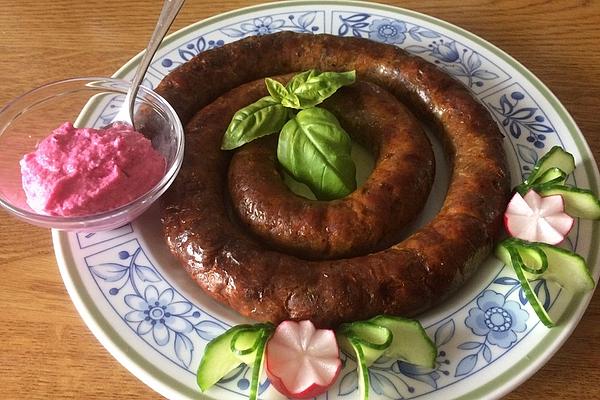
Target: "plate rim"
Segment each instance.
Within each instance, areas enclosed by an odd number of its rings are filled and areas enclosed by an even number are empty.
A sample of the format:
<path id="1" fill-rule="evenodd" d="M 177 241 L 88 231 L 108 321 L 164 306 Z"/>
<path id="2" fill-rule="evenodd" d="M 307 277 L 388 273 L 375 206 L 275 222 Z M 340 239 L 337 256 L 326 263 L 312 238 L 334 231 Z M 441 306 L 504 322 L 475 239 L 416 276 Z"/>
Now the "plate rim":
<path id="1" fill-rule="evenodd" d="M 438 26 L 464 37 L 489 51 L 512 67 L 531 84 L 549 104 L 568 130 L 568 134 L 583 157 L 581 164 L 592 189 L 599 190 L 600 174 L 593 154 L 583 134 L 568 111 L 549 88 L 536 76 L 512 56 L 488 41 L 456 25 L 429 15 L 396 6 L 371 2 L 352 0 L 337 1 L 333 0 L 292 0 L 283 2 L 272 2 L 240 8 L 215 15 L 186 26 L 168 35 L 163 42 L 163 47 L 202 27 L 238 16 L 254 12 L 307 5 L 336 6 L 353 6 L 410 16 Z M 158 393 L 169 398 L 177 398 L 183 395 L 198 398 L 209 398 L 205 394 L 190 389 L 169 376 L 136 352 L 132 353 L 127 351 L 127 344 L 110 323 L 95 307 L 95 302 L 85 289 L 69 246 L 68 233 L 52 230 L 52 239 L 58 266 L 65 286 L 78 312 L 88 327 L 109 353 L 135 376 Z M 529 360 L 522 359 L 513 364 L 511 368 L 461 397 L 465 399 L 478 399 L 490 394 L 496 398 L 507 394 L 528 379 L 544 365 L 561 347 L 576 327 L 585 312 L 594 292 L 593 291 L 582 296 L 575 297 L 565 309 L 561 323 L 547 332 L 540 341 L 528 352 Z M 143 52 L 139 52 L 113 74 L 113 78 L 122 78 L 138 64 Z M 589 265 L 597 268 L 600 248 L 592 246 L 587 260 Z M 597 239 L 599 227 L 597 223 L 593 223 L 590 230 L 592 242 Z"/>

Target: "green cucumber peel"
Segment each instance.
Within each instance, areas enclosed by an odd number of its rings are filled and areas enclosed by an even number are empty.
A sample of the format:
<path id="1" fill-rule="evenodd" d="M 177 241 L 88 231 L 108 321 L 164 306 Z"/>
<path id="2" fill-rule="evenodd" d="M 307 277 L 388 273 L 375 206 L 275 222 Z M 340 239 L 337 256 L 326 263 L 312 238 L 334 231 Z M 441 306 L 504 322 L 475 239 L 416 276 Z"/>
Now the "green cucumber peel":
<path id="1" fill-rule="evenodd" d="M 230 351 L 230 345 L 232 337 L 237 331 L 249 325 L 240 325 L 231 328 L 224 333 L 210 341 L 207 345 L 197 371 L 197 383 L 203 393 L 234 369 L 241 363 L 238 356 Z"/>
<path id="2" fill-rule="evenodd" d="M 271 325 L 271 328 L 262 330 L 258 345 L 256 349 L 256 355 L 253 362 L 252 367 L 252 372 L 250 386 L 249 396 L 249 400 L 256 400 L 258 395 L 258 387 L 260 382 L 260 378 L 264 364 L 264 355 L 266 344 L 272 333 L 273 329 Z"/>
<path id="3" fill-rule="evenodd" d="M 249 398 L 253 400 L 257 399 L 257 393 L 264 357 L 264 351 L 266 344 L 274 329 L 272 324 L 257 324 L 253 325 L 243 324 L 231 328 L 221 335 L 215 338 L 208 343 L 198 369 L 197 380 L 198 385 L 203 392 L 207 390 L 242 363 L 246 364 L 252 367 Z"/>
<path id="4" fill-rule="evenodd" d="M 496 254 L 506 265 L 511 265 L 510 257 L 507 251 L 508 246 L 514 248 L 519 254 L 522 264 L 523 270 L 534 276 L 542 274 L 548 269 L 548 259 L 545 252 L 540 247 L 537 243 L 533 243 L 514 238 L 508 238 L 499 244 L 497 248 Z"/>
<path id="5" fill-rule="evenodd" d="M 412 364 L 430 368 L 434 368 L 437 355 L 437 348 L 425 331 L 419 321 L 390 315 L 380 315 L 367 320 L 344 324 L 338 329 L 338 337 L 346 341 L 341 341 L 342 348 L 349 350 L 347 339 L 352 338 L 362 347 L 366 357 L 366 365 L 369 366 L 382 355 L 388 357 L 402 360 Z"/>
<path id="6" fill-rule="evenodd" d="M 553 167 L 548 169 L 535 180 L 534 184 L 563 184 L 566 180 L 568 174 L 559 168 L 557 167 Z"/>
<path id="7" fill-rule="evenodd" d="M 257 324 L 253 325 L 240 325 L 239 328 L 232 336 L 230 344 L 230 351 L 237 356 L 241 362 L 250 365 L 254 359 L 254 355 L 260 345 L 263 332 L 271 332 L 273 328 L 271 324 Z"/>
<path id="8" fill-rule="evenodd" d="M 508 247 L 507 250 L 510 257 L 511 263 L 517 277 L 520 282 L 526 297 L 540 320 L 546 327 L 551 328 L 555 326 L 555 324 L 547 312 L 532 288 L 529 281 L 526 277 L 522 268 L 523 265 L 518 252 L 514 247 Z"/>
<path id="9" fill-rule="evenodd" d="M 285 86 L 277 80 L 266 78 L 265 82 L 269 95 L 237 111 L 231 121 L 223 137 L 221 150 L 232 150 L 259 138 L 280 132 L 277 154 L 279 162 L 295 180 L 307 185 L 319 200 L 331 200 L 344 197 L 356 189 L 356 166 L 351 157 L 351 141 L 349 136 L 343 129 L 334 115 L 325 110 L 315 106 L 334 94 L 340 87 L 354 83 L 356 78 L 356 71 L 338 72 L 320 72 L 316 70 L 309 70 L 294 76 Z"/>
<path id="10" fill-rule="evenodd" d="M 566 290 L 575 293 L 583 293 L 594 289 L 595 284 L 588 265 L 583 257 L 576 253 L 560 247 L 544 243 L 530 242 L 515 238 L 508 238 L 498 244 L 496 248 L 496 256 L 507 265 L 513 265 L 508 250 L 509 248 L 517 252 L 525 276 L 530 280 L 534 280 L 542 278 L 554 282 Z M 523 258 L 523 248 L 536 248 L 545 255 L 547 262 L 547 268 L 540 272 L 531 272 L 523 266 L 527 258 Z"/>
<path id="11" fill-rule="evenodd" d="M 369 320 L 343 324 L 337 330 L 338 343 L 348 354 L 352 354 L 356 357 L 359 388 L 359 399 L 368 399 L 369 378 L 368 367 L 382 355 L 403 360 L 410 363 L 430 368 L 435 368 L 437 353 L 437 348 L 418 321 L 394 316 L 380 315 Z"/>
<path id="12" fill-rule="evenodd" d="M 548 260 L 548 268 L 542 275 L 543 278 L 556 283 L 563 288 L 568 291 L 576 293 L 583 293 L 593 290 L 595 286 L 594 281 L 588 266 L 584 258 L 578 254 L 562 248 L 542 243 L 535 243 L 534 245 L 544 252 Z M 530 280 L 537 279 L 537 276 L 530 274 L 525 269 L 525 276 Z"/>
<path id="13" fill-rule="evenodd" d="M 355 353 L 357 365 L 358 383 L 359 399 L 364 400 L 368 400 L 369 396 L 369 377 L 368 366 L 366 365 L 365 356 L 362 346 L 359 340 L 353 337 L 348 338 L 348 342 Z"/>
<path id="14" fill-rule="evenodd" d="M 369 321 L 358 321 L 352 323 L 342 324 L 338 330 L 338 333 L 348 338 L 352 337 L 358 341 L 363 346 L 370 349 L 382 352 L 388 348 L 392 342 L 393 338 L 392 332 L 386 327 L 378 325 Z"/>

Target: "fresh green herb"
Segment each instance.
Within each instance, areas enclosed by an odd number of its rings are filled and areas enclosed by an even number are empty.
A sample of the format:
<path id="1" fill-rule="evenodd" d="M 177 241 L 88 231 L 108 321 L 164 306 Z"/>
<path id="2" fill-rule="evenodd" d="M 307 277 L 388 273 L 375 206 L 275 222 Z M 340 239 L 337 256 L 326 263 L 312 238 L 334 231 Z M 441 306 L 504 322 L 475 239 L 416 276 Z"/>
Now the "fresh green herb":
<path id="1" fill-rule="evenodd" d="M 312 69 L 303 72 L 296 75 L 290 80 L 286 86 L 289 92 L 293 92 L 297 90 L 299 86 L 305 82 L 319 73 L 316 69 Z M 354 72 L 353 70 L 349 72 Z"/>
<path id="2" fill-rule="evenodd" d="M 329 200 L 342 197 L 356 189 L 355 166 L 350 156 L 351 140 L 332 113 L 313 106 L 320 103 L 333 94 L 342 86 L 354 83 L 356 76 L 354 71 L 340 72 L 320 72 L 316 70 L 309 70 L 296 75 L 285 85 L 273 79 L 266 78 L 265 83 L 270 95 L 236 112 L 224 136 L 221 147 L 224 150 L 232 150 L 260 137 L 281 131 L 278 148 L 278 161 L 297 180 L 308 185 L 318 199 Z M 296 116 L 295 110 L 301 110 Z"/>
<path id="3" fill-rule="evenodd" d="M 265 83 L 268 91 L 273 98 L 280 103 L 285 98 L 290 95 L 288 89 L 281 83 L 275 80 L 270 78 L 266 78 Z"/>
<path id="4" fill-rule="evenodd" d="M 225 133 L 221 147 L 224 150 L 230 150 L 239 147 L 256 139 L 280 131 L 283 126 L 289 118 L 289 114 L 287 109 L 281 105 L 279 101 L 270 96 L 267 96 L 241 109 L 235 113 L 230 124 Z"/>
<path id="5" fill-rule="evenodd" d="M 333 72 L 326 72 L 320 73 L 315 70 L 311 70 L 304 73 L 297 75 L 288 83 L 287 88 L 289 95 L 282 98 L 282 104 L 287 107 L 299 109 L 304 109 L 313 107 L 322 102 L 333 94 L 341 87 L 354 83 L 356 78 L 355 71 L 341 72 L 343 73 Z"/>
<path id="6" fill-rule="evenodd" d="M 350 155 L 351 147 L 351 141 L 348 135 L 341 127 L 333 114 L 323 108 L 311 108 L 300 111 L 295 118 L 287 122 L 282 129 L 278 144 L 277 153 L 278 160 L 285 169 L 299 181 L 307 185 L 319 200 L 329 200 L 342 197 L 356 190 L 355 167 Z"/>

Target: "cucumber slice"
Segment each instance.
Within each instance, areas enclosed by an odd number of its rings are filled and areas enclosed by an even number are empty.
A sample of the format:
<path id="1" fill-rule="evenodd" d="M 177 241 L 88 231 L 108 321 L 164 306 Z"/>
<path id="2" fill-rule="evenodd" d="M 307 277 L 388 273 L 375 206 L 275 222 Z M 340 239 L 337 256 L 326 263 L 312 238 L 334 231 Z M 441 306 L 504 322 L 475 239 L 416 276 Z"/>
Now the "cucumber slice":
<path id="1" fill-rule="evenodd" d="M 565 212 L 572 216 L 587 219 L 596 220 L 600 219 L 600 201 L 590 190 L 561 185 L 551 185 L 547 187 L 544 185 L 537 190 L 541 196 L 560 195 L 562 196 L 565 203 Z"/>
<path id="2" fill-rule="evenodd" d="M 386 327 L 376 325 L 368 321 L 360 321 L 348 324 L 343 324 L 338 331 L 340 340 L 340 346 L 349 353 L 352 353 L 353 346 L 350 339 L 354 340 L 361 348 L 365 363 L 368 368 L 371 364 L 384 354 L 391 344 L 393 340 L 392 332 Z"/>
<path id="3" fill-rule="evenodd" d="M 539 275 L 545 272 L 548 267 L 548 259 L 545 253 L 540 248 L 537 243 L 532 243 L 516 238 L 509 238 L 502 242 L 501 245 L 497 247 L 497 255 L 504 263 L 510 265 L 511 263 L 510 256 L 505 248 L 509 246 L 515 248 L 518 252 L 523 264 L 522 266 L 523 270 L 536 277 L 531 280 L 538 279 Z M 504 252 L 500 255 L 498 252 Z"/>
<path id="4" fill-rule="evenodd" d="M 576 293 L 583 293 L 594 289 L 595 284 L 585 260 L 579 255 L 565 249 L 541 243 L 536 244 L 545 254 L 548 261 L 548 268 L 542 275 L 532 275 L 525 271 L 525 277 L 532 280 L 542 278 L 555 282 L 563 288 L 568 291 Z"/>
<path id="5" fill-rule="evenodd" d="M 230 349 L 232 339 L 235 334 L 249 325 L 240 325 L 231 328 L 224 333 L 210 341 L 207 345 L 203 356 L 197 371 L 197 381 L 198 385 L 203 392 L 207 390 L 219 381 L 223 377 L 243 362 Z"/>
<path id="6" fill-rule="evenodd" d="M 382 315 L 366 321 L 362 321 L 341 325 L 337 333 L 340 345 L 346 352 L 355 354 L 358 368 L 359 398 L 363 400 L 368 400 L 369 376 L 367 368 L 381 356 L 385 355 L 394 358 L 399 358 L 411 363 L 431 368 L 435 368 L 435 360 L 437 356 L 437 348 L 428 336 L 419 322 L 399 317 Z"/>
<path id="7" fill-rule="evenodd" d="M 553 167 L 547 170 L 534 181 L 534 184 L 545 184 L 549 183 L 554 184 L 563 184 L 566 180 L 568 174 L 559 168 Z"/>
<path id="8" fill-rule="evenodd" d="M 513 247 L 508 247 L 507 250 L 510 257 L 512 266 L 520 282 L 526 296 L 532 307 L 544 325 L 549 328 L 552 328 L 555 324 L 546 311 L 543 305 L 539 300 L 532 288 L 522 268 L 522 263 L 518 251 Z"/>
<path id="9" fill-rule="evenodd" d="M 518 251 L 523 263 L 522 267 L 524 271 L 525 271 L 533 275 L 538 275 L 542 274 L 547 270 L 548 266 L 548 262 L 546 254 L 541 250 L 537 247 L 529 245 L 524 245 L 520 247 L 519 246 Z"/>
<path id="10" fill-rule="evenodd" d="M 530 175 L 524 183 L 528 185 L 535 183 L 539 178 L 543 176 L 546 171 L 552 168 L 557 168 L 563 171 L 566 176 L 572 173 L 575 168 L 575 163 L 573 155 L 565 151 L 559 146 L 554 146 L 542 157 L 538 161 L 535 165 Z"/>
<path id="11" fill-rule="evenodd" d="M 532 307 L 542 322 L 548 327 L 553 327 L 554 323 L 533 291 L 529 281 L 543 278 L 555 282 L 568 291 L 576 293 L 586 292 L 593 289 L 595 285 L 585 260 L 577 254 L 561 248 L 543 243 L 530 243 L 514 238 L 503 240 L 496 248 L 496 256 L 506 264 L 512 266 Z M 531 273 L 525 267 L 522 254 L 530 254 L 522 250 L 536 248 L 543 253 L 547 261 L 547 267 L 543 272 L 535 271 Z"/>
<path id="12" fill-rule="evenodd" d="M 435 363 L 437 355 L 437 349 L 434 343 L 428 336 L 419 321 L 407 319 L 394 316 L 383 315 L 372 318 L 369 322 L 379 326 L 388 328 L 392 333 L 393 339 L 390 345 L 384 353 L 387 357 L 401 359 L 409 363 L 431 368 L 435 368 Z"/>
<path id="13" fill-rule="evenodd" d="M 510 238 L 505 239 L 496 245 L 495 252 L 494 254 L 500 261 L 506 265 L 512 265 L 509 252 L 508 252 L 507 248 L 511 243 L 514 239 Z"/>
<path id="14" fill-rule="evenodd" d="M 567 250 L 562 248 L 542 243 L 532 243 L 514 238 L 510 238 L 500 242 L 496 248 L 496 256 L 507 265 L 513 265 L 513 257 L 509 254 L 511 249 L 516 252 L 519 257 L 519 261 L 524 272 L 524 276 L 529 280 L 546 279 L 555 282 L 566 290 L 575 293 L 582 293 L 593 289 L 595 284 L 591 275 L 585 259 L 576 253 Z M 543 254 L 547 262 L 547 267 L 543 270 L 535 270 L 533 274 L 524 266 L 526 258 L 522 257 L 524 253 L 523 249 L 536 249 Z"/>
<path id="15" fill-rule="evenodd" d="M 252 367 L 249 398 L 253 400 L 257 399 L 257 391 L 263 363 L 265 345 L 273 330 L 273 326 L 269 324 L 258 324 L 254 325 L 239 325 L 231 328 L 221 335 L 209 342 L 206 348 L 197 372 L 197 383 L 203 393 L 243 362 Z"/>
<path id="16" fill-rule="evenodd" d="M 257 350 L 260 345 L 262 338 L 262 333 L 265 331 L 269 332 L 273 329 L 271 325 L 263 324 L 257 324 L 253 325 L 241 325 L 239 329 L 232 336 L 230 344 L 230 351 L 237 356 L 240 361 L 251 366 L 255 359 L 255 355 L 257 354 Z"/>
<path id="17" fill-rule="evenodd" d="M 541 187 L 546 187 L 556 185 L 561 185 L 565 183 L 567 175 L 564 171 L 556 167 L 552 167 L 545 171 L 545 172 L 532 182 L 527 180 L 516 187 L 516 190 L 519 194 L 524 195 L 532 188 L 537 191 Z"/>
<path id="18" fill-rule="evenodd" d="M 363 400 L 368 400 L 369 392 L 369 380 L 368 367 L 374 362 L 388 349 L 392 342 L 393 336 L 390 330 L 385 327 L 376 325 L 368 321 L 353 322 L 355 323 L 342 324 L 337 332 L 338 342 L 342 348 L 349 354 L 354 354 L 356 358 L 358 378 L 359 398 Z"/>

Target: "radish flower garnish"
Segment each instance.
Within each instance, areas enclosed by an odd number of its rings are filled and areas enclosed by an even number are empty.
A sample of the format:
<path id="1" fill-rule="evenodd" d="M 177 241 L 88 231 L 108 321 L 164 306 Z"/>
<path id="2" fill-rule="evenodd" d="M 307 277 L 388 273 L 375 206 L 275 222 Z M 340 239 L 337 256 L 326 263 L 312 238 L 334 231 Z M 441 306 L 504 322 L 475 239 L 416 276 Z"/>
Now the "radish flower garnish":
<path id="1" fill-rule="evenodd" d="M 572 227 L 574 222 L 573 218 L 564 212 L 564 201 L 561 195 L 555 195 L 544 197 L 539 196 L 535 191 L 529 190 L 523 198 L 519 193 L 515 194 L 509 203 L 504 216 L 504 221 L 507 232 L 514 237 L 531 242 L 541 242 L 554 245 L 562 242 Z"/>
<path id="2" fill-rule="evenodd" d="M 288 397 L 297 399 L 312 398 L 327 391 L 330 386 L 334 383 L 341 369 L 342 364 L 339 355 L 339 351 L 334 331 L 326 329 L 316 329 L 311 321 L 284 321 L 277 328 L 266 348 L 266 372 L 273 386 L 280 392 Z"/>

